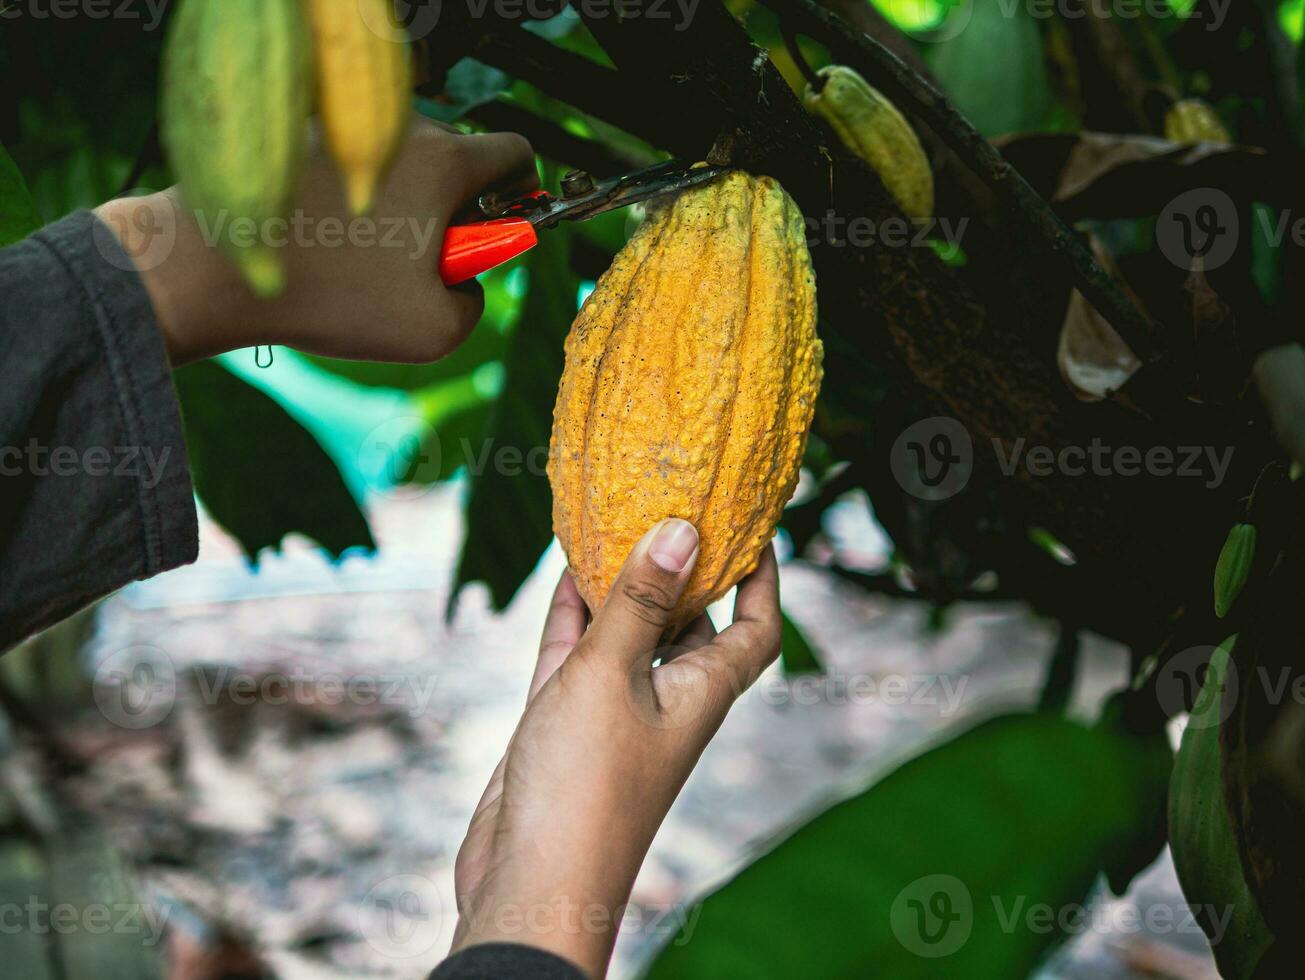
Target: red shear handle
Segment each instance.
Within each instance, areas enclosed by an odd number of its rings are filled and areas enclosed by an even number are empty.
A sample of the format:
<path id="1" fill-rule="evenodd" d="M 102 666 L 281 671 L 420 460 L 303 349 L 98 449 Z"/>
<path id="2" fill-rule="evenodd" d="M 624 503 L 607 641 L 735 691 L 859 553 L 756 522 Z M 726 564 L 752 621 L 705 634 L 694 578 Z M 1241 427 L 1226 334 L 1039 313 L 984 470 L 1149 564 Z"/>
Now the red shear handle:
<path id="1" fill-rule="evenodd" d="M 520 218 L 502 218 L 472 224 L 451 226 L 446 229 L 441 252 L 439 270 L 442 281 L 447 285 L 454 285 L 470 279 L 503 263 L 533 247 L 538 242 L 534 226 L 527 220 Z"/>

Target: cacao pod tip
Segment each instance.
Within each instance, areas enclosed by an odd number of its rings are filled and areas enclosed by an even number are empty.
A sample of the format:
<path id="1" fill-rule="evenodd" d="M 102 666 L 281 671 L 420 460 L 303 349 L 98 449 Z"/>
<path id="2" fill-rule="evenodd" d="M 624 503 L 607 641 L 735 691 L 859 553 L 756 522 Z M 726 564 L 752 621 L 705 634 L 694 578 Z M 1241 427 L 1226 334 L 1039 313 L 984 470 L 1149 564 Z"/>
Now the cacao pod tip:
<path id="1" fill-rule="evenodd" d="M 268 248 L 246 248 L 237 252 L 234 258 L 246 281 L 255 295 L 262 299 L 273 299 L 285 291 L 286 279 L 279 255 L 275 250 Z"/>
<path id="2" fill-rule="evenodd" d="M 374 200 L 377 182 L 373 173 L 358 171 L 346 175 L 347 195 L 350 209 L 354 215 L 360 217 L 370 213 Z"/>

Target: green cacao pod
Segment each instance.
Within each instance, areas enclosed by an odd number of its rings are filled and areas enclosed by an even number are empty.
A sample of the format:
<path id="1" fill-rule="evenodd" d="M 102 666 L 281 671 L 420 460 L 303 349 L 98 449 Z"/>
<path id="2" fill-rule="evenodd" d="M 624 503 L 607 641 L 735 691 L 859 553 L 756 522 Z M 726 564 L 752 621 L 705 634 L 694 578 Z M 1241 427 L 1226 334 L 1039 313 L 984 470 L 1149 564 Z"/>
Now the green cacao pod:
<path id="1" fill-rule="evenodd" d="M 298 176 L 311 102 L 311 46 L 300 0 L 183 0 L 172 22 L 164 56 L 162 83 L 161 136 L 187 203 L 217 235 L 257 295 L 272 296 L 283 290 L 285 277 L 278 252 L 266 238 L 267 221 L 287 216 Z M 252 220 L 258 232 L 247 236 L 247 224 Z"/>
<path id="2" fill-rule="evenodd" d="M 1221 619 L 1227 614 L 1245 585 L 1254 557 L 1256 541 L 1256 530 L 1253 524 L 1236 524 L 1228 534 L 1217 561 L 1214 576 L 1214 602 L 1216 615 Z"/>
<path id="3" fill-rule="evenodd" d="M 928 159 L 916 135 L 904 117 L 890 101 L 852 69 L 834 64 L 820 70 L 823 87 L 808 86 L 802 100 L 808 110 L 826 120 L 848 149 L 872 166 L 907 217 L 925 220 L 932 218 L 934 199 L 933 177 Z"/>
<path id="4" fill-rule="evenodd" d="M 1225 126 L 1211 107 L 1200 99 L 1193 98 L 1176 101 L 1167 112 L 1164 121 L 1164 134 L 1167 140 L 1187 144 L 1193 144 L 1203 142 L 1230 146 L 1232 139 Z"/>

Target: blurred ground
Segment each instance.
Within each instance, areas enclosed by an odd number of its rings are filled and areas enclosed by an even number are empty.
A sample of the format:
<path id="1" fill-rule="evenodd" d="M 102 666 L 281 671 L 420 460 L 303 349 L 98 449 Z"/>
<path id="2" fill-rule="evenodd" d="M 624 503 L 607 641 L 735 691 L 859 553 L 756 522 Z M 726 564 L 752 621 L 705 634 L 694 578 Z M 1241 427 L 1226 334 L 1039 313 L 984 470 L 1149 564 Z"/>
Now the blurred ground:
<path id="1" fill-rule="evenodd" d="M 24 771 L 47 772 L 53 795 L 94 822 L 138 872 L 147 921 L 165 926 L 174 980 L 267 975 L 293 980 L 357 977 L 422 978 L 448 947 L 454 922 L 452 862 L 469 816 L 519 714 L 540 625 L 562 559 L 552 552 L 505 615 L 492 615 L 479 588 L 466 592 L 451 623 L 444 615 L 460 531 L 458 487 L 444 486 L 415 499 L 380 499 L 373 514 L 382 557 L 354 558 L 333 570 L 306 546 L 292 546 L 251 576 L 231 542 L 206 524 L 199 564 L 127 589 L 102 605 L 85 661 L 96 709 L 51 719 L 67 758 L 56 766 L 30 746 L 17 753 Z M 826 657 L 832 680 L 786 684 L 776 668 L 737 705 L 668 818 L 639 879 L 611 976 L 633 977 L 639 962 L 695 915 L 694 898 L 738 867 L 760 844 L 847 790 L 865 783 L 950 729 L 1000 708 L 1032 704 L 1055 636 L 1050 626 L 1009 605 L 970 605 L 953 613 L 945 632 L 929 634 L 923 604 L 869 595 L 815 567 L 791 561 L 782 568 L 785 607 Z M 1135 912 L 1156 906 L 1184 908 L 1167 855 L 1143 876 L 1125 899 L 1094 902 L 1093 927 L 1064 948 L 1042 974 L 1048 978 L 1215 977 L 1204 938 L 1179 924 L 1155 933 L 1141 930 Z M 1089 638 L 1074 705 L 1085 716 L 1124 676 L 1124 652 Z M 872 562 L 879 544 L 866 516 L 850 510 L 841 522 L 849 548 Z M 906 678 L 906 694 L 866 696 L 852 677 Z M 891 842 L 849 842 L 849 846 L 891 846 Z"/>

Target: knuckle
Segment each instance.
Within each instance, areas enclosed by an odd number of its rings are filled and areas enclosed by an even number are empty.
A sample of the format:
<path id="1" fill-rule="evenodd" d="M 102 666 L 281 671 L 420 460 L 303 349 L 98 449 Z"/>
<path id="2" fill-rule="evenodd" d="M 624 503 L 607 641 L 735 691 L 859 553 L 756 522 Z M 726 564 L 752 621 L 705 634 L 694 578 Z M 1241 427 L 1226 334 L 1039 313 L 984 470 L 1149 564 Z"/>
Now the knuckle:
<path id="1" fill-rule="evenodd" d="M 676 598 L 670 590 L 654 582 L 643 580 L 635 580 L 622 583 L 620 587 L 620 594 L 632 613 L 654 626 L 662 626 L 667 622 L 676 605 Z"/>
<path id="2" fill-rule="evenodd" d="M 552 656 L 569 653 L 573 648 L 574 645 L 565 640 L 552 640 L 541 643 L 539 650 L 539 655 L 540 659 L 545 659 Z"/>
<path id="3" fill-rule="evenodd" d="M 502 134 L 504 141 L 504 147 L 509 155 L 523 162 L 533 159 L 535 152 L 531 143 L 525 136 L 517 133 L 506 133 Z"/>

